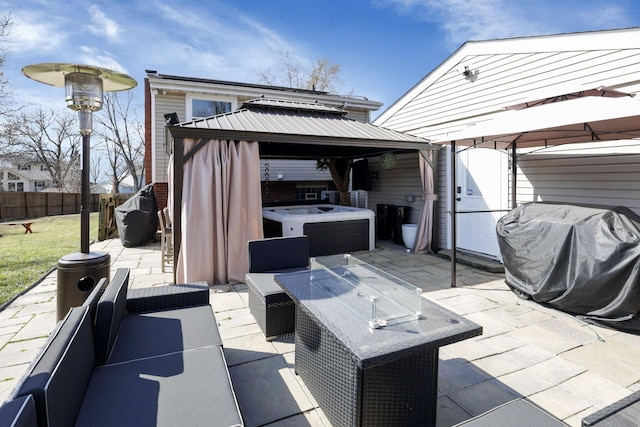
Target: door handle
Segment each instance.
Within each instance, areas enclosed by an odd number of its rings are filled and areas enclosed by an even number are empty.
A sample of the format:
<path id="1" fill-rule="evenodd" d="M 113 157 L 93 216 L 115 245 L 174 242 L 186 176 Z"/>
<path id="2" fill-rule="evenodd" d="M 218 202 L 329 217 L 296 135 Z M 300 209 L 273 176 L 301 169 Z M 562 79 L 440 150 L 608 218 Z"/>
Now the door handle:
<path id="1" fill-rule="evenodd" d="M 461 201 L 461 198 L 459 197 L 455 199 L 458 201 Z"/>

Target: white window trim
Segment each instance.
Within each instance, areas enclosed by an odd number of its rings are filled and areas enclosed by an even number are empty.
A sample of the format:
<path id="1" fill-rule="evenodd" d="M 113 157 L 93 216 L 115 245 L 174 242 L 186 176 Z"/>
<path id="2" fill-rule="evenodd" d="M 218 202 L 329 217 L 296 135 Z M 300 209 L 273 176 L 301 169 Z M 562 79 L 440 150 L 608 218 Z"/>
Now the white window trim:
<path id="1" fill-rule="evenodd" d="M 186 107 L 185 116 L 187 121 L 193 120 L 192 113 L 192 100 L 201 100 L 223 102 L 227 102 L 231 103 L 231 110 L 234 111 L 237 109 L 238 99 L 235 97 L 220 95 L 209 94 L 193 93 L 188 93 L 186 97 Z"/>

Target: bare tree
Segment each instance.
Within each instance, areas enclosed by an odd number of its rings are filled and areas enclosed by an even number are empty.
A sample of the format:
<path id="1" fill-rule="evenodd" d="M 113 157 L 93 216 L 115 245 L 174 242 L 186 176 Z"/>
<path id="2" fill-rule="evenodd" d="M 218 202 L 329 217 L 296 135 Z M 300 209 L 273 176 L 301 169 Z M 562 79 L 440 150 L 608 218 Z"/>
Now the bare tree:
<path id="1" fill-rule="evenodd" d="M 126 93 L 118 92 L 109 92 L 104 95 L 103 107 L 100 113 L 96 114 L 96 121 L 100 126 L 96 132 L 104 140 L 108 155 L 110 166 L 110 173 L 115 192 L 123 178 L 123 171 L 132 176 L 135 192 L 141 188 L 141 177 L 144 173 L 144 131 L 142 122 L 135 117 L 132 112 L 134 99 L 133 92 L 127 91 Z"/>
<path id="2" fill-rule="evenodd" d="M 35 110 L 20 112 L 9 119 L 5 129 L 5 140 L 10 150 L 12 155 L 29 159 L 35 159 L 44 165 L 51 178 L 54 187 L 70 191 L 75 191 L 79 188 L 80 154 L 81 139 L 77 131 L 77 124 L 75 115 L 65 110 L 50 109 L 46 110 L 40 107 Z"/>
<path id="3" fill-rule="evenodd" d="M 10 14 L 0 16 L 0 69 L 4 68 L 8 53 L 8 49 L 5 43 L 10 33 L 10 28 L 12 24 L 12 18 Z M 7 106 L 7 101 L 10 96 L 10 92 L 8 88 L 8 81 L 4 75 L 0 70 L 0 98 L 1 112 L 5 110 Z"/>
<path id="4" fill-rule="evenodd" d="M 339 76 L 341 69 L 341 65 L 331 63 L 329 59 L 325 58 L 318 58 L 311 68 L 306 68 L 300 63 L 293 60 L 288 52 L 283 54 L 278 69 L 268 68 L 262 69 L 258 71 L 258 76 L 261 82 L 271 85 L 285 86 L 295 88 L 314 90 L 332 92 L 337 92 L 337 85 L 340 81 Z"/>

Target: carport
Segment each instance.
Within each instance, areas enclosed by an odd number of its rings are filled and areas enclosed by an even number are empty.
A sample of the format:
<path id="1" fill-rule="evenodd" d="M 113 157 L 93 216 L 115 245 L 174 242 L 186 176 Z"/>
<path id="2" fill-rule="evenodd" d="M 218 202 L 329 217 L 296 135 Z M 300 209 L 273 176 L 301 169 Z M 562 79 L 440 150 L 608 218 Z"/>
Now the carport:
<path id="1" fill-rule="evenodd" d="M 334 181 L 348 182 L 349 166 L 341 171 L 336 168 L 336 159 L 345 159 L 348 165 L 355 159 L 375 157 L 387 152 L 418 152 L 425 197 L 418 233 L 416 250 L 430 251 L 431 241 L 434 193 L 433 182 L 433 151 L 441 148 L 424 139 L 347 118 L 344 111 L 324 105 L 266 99 L 258 99 L 243 103 L 241 108 L 234 112 L 169 126 L 174 145 L 170 186 L 175 247 L 176 282 L 190 282 L 203 280 L 216 283 L 228 283 L 241 282 L 247 269 L 246 241 L 263 237 L 262 228 L 259 163 L 259 158 L 298 159 L 328 159 Z M 202 179 L 195 174 L 223 174 L 213 179 L 215 188 L 199 186 Z M 201 218 L 213 215 L 214 230 L 210 229 Z M 217 199 L 204 201 L 212 193 L 223 193 L 223 199 Z M 201 166 L 190 168 L 197 160 Z"/>
<path id="2" fill-rule="evenodd" d="M 511 160 L 511 208 L 516 208 L 516 178 L 518 157 L 537 151 L 565 144 L 634 139 L 640 137 L 640 99 L 636 96 L 604 88 L 589 90 L 566 94 L 559 94 L 533 101 L 529 103 L 510 106 L 503 111 L 483 120 L 469 125 L 466 129 L 450 133 L 431 143 L 450 145 L 451 153 L 451 239 L 452 243 L 451 286 L 456 287 L 456 241 L 457 235 L 456 218 L 458 214 L 472 214 L 479 211 L 458 211 L 456 200 L 457 175 L 456 166 L 456 156 L 462 151 L 479 147 L 498 149 L 509 153 Z M 458 152 L 458 146 L 466 147 Z"/>

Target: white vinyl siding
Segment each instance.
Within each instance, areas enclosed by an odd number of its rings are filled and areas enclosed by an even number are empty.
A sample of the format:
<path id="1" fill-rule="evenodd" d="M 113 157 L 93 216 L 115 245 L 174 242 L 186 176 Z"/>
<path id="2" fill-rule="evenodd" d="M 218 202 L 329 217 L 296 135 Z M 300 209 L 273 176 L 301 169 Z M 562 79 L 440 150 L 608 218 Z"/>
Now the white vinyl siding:
<path id="1" fill-rule="evenodd" d="M 375 212 L 378 204 L 390 204 L 400 206 L 409 206 L 411 209 L 408 222 L 413 223 L 418 223 L 424 201 L 422 187 L 419 170 L 418 153 L 417 153 L 397 155 L 397 163 L 393 168 L 384 170 L 380 167 L 379 158 L 376 157 L 369 159 L 369 168 L 371 173 L 377 173 L 379 177 L 372 179 L 372 189 L 368 194 L 368 207 Z M 416 197 L 414 202 L 407 202 L 405 198 L 408 194 Z"/>
<path id="2" fill-rule="evenodd" d="M 561 202 L 581 204 L 592 204 L 610 206 L 625 206 L 640 214 L 640 146 L 629 148 L 627 153 L 604 153 L 594 148 L 580 151 L 568 150 L 551 153 L 541 153 L 529 154 L 518 159 L 517 200 L 519 204 L 529 202 Z M 612 145 L 608 143 L 596 144 L 590 145 Z"/>
<path id="3" fill-rule="evenodd" d="M 166 123 L 164 118 L 164 114 L 177 113 L 180 121 L 185 121 L 185 97 L 172 95 L 155 95 L 155 143 L 154 147 L 155 161 L 154 165 L 155 171 L 155 182 L 168 182 L 168 170 L 169 158 L 166 137 L 168 136 L 166 132 Z"/>

